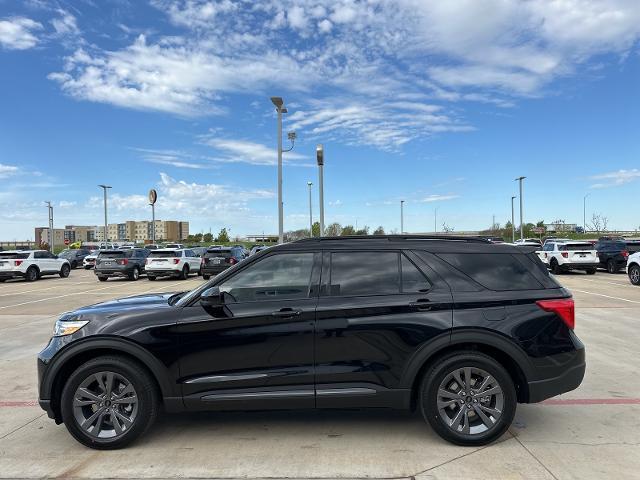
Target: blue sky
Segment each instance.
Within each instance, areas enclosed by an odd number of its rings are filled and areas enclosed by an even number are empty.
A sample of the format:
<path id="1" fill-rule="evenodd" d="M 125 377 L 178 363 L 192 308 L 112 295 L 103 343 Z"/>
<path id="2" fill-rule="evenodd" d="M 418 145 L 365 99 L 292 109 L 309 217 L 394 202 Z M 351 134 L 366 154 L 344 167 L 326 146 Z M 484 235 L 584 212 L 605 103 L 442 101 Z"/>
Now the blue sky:
<path id="1" fill-rule="evenodd" d="M 110 221 L 151 217 L 145 194 L 152 187 L 159 191 L 157 218 L 190 220 L 192 232 L 230 228 L 232 234 L 277 233 L 275 113 L 268 97 L 280 94 L 290 109 L 283 128 L 299 134 L 294 150 L 284 155 L 285 230 L 308 226 L 307 181 L 314 181 L 314 213 L 317 217 L 315 145 L 324 143 L 326 221 L 399 229 L 399 202 L 405 199 L 405 231 L 432 231 L 437 207 L 439 230 L 443 222 L 457 231 L 489 228 L 493 214 L 501 224 L 510 217 L 510 196 L 518 194 L 514 177 L 525 175 L 525 221 L 564 219 L 568 223 L 582 223 L 582 197 L 588 193 L 587 213 L 604 213 L 613 229 L 640 228 L 637 201 L 640 181 L 640 11 L 636 0 L 426 1 L 208 1 L 202 0 L 0 1 L 0 237 L 5 240 L 34 238 L 33 227 L 47 224 L 46 200 L 54 201 L 56 225 L 102 223 L 102 203 L 98 183 L 110 183 Z"/>

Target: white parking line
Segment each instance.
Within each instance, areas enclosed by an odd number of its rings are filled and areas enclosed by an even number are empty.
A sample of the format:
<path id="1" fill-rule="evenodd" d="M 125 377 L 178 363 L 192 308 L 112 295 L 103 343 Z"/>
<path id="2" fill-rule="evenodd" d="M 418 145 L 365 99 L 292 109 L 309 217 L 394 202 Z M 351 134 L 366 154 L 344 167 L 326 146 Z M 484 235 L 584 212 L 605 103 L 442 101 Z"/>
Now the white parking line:
<path id="1" fill-rule="evenodd" d="M 583 279 L 581 280 L 586 281 L 598 284 L 605 283 L 613 285 L 620 286 L 635 288 L 639 288 L 636 286 L 632 285 L 628 283 L 614 282 L 604 280 L 600 281 L 593 280 L 587 279 Z"/>
<path id="2" fill-rule="evenodd" d="M 616 297 L 598 293 L 591 292 L 580 290 L 570 288 L 570 291 L 580 292 L 581 293 L 593 295 L 612 299 L 628 302 L 636 304 L 640 304 L 640 301 L 631 300 L 619 297 Z"/>
<path id="3" fill-rule="evenodd" d="M 2 294 L 0 296 L 1 297 L 16 295 L 42 291 L 49 290 L 56 288 L 65 287 L 69 285 L 63 284 L 59 284 L 54 286 L 49 287 L 30 290 L 21 291 L 17 291 L 12 293 L 8 293 Z M 95 282 L 76 282 L 78 283 L 73 283 L 74 287 L 76 285 L 93 283 Z"/>

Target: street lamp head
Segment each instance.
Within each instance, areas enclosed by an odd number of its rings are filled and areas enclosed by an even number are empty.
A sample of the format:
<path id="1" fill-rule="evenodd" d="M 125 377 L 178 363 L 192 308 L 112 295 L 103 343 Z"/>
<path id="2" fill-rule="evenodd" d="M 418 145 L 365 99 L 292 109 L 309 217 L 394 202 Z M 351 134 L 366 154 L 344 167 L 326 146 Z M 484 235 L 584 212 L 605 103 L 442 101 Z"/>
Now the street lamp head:
<path id="1" fill-rule="evenodd" d="M 523 176 L 520 176 L 522 177 L 518 177 L 513 181 L 518 181 L 523 180 L 527 177 Z"/>
<path id="2" fill-rule="evenodd" d="M 283 101 L 282 97 L 271 97 L 271 100 L 274 105 L 277 109 L 281 109 L 283 105 Z"/>
<path id="3" fill-rule="evenodd" d="M 99 185 L 98 186 L 105 189 L 113 188 L 111 186 L 101 184 Z"/>
<path id="4" fill-rule="evenodd" d="M 295 131 L 292 131 L 288 132 L 288 139 L 291 141 L 295 141 L 297 139 L 297 135 Z"/>
<path id="5" fill-rule="evenodd" d="M 310 188 L 313 184 L 311 181 L 308 181 L 307 183 Z"/>
<path id="6" fill-rule="evenodd" d="M 316 147 L 316 153 L 317 165 L 321 167 L 324 163 L 324 153 L 323 144 L 318 144 Z"/>

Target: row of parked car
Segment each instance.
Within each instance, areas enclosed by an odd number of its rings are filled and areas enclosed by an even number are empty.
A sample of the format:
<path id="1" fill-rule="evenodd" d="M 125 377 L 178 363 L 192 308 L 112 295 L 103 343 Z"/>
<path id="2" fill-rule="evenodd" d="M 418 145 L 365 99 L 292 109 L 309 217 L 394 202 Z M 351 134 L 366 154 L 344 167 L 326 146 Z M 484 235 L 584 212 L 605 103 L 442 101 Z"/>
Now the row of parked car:
<path id="1" fill-rule="evenodd" d="M 190 274 L 202 275 L 204 279 L 208 279 L 250 256 L 268 247 L 256 244 L 250 251 L 240 245 L 228 247 L 218 245 L 188 248 L 181 244 L 170 244 L 164 247 L 150 249 L 124 245 L 116 248 L 98 250 L 78 249 L 69 249 L 55 255 L 45 250 L 19 250 L 0 252 L 0 282 L 15 278 L 23 278 L 28 281 L 34 281 L 45 275 L 57 274 L 62 278 L 68 277 L 71 270 L 82 266 L 86 269 L 93 269 L 99 281 L 106 281 L 112 277 L 122 277 L 136 281 L 144 274 L 152 281 L 160 277 L 188 278 Z"/>

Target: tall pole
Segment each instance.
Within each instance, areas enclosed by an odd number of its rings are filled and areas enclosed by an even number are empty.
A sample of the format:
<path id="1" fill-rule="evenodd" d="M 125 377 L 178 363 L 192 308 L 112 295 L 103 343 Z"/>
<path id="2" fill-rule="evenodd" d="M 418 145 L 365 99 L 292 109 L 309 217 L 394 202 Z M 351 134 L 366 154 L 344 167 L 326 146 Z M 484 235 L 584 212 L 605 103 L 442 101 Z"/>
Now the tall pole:
<path id="1" fill-rule="evenodd" d="M 324 155 L 323 145 L 318 143 L 316 150 L 318 167 L 319 195 L 319 203 L 320 225 L 320 237 L 324 236 L 324 206 L 323 183 L 323 177 Z"/>
<path id="2" fill-rule="evenodd" d="M 313 229 L 312 208 L 312 185 L 313 185 L 311 181 L 310 181 L 306 184 L 308 184 L 309 194 L 309 215 L 310 233 L 310 237 L 313 237 Z"/>
<path id="3" fill-rule="evenodd" d="M 515 242 L 515 230 L 514 203 L 514 199 L 518 197 L 512 195 L 511 200 L 511 212 L 512 232 L 512 243 Z"/>
<path id="4" fill-rule="evenodd" d="M 583 198 L 583 233 L 586 233 L 586 198 L 591 194 L 587 193 Z"/>
<path id="5" fill-rule="evenodd" d="M 103 189 L 104 203 L 104 235 L 105 249 L 107 246 L 108 234 L 108 230 L 107 207 L 107 189 L 113 188 L 111 186 L 100 184 L 102 185 L 97 185 Z"/>
<path id="6" fill-rule="evenodd" d="M 434 233 L 437 233 L 437 213 L 438 209 L 436 206 L 434 209 Z"/>
<path id="7" fill-rule="evenodd" d="M 152 237 L 152 244 L 156 245 L 154 244 L 156 243 L 155 234 L 155 205 L 156 204 L 152 203 L 150 205 L 152 208 L 152 227 L 151 231 Z"/>
<path id="8" fill-rule="evenodd" d="M 401 200 L 400 203 L 400 227 L 401 225 L 400 232 L 402 234 L 404 234 L 404 223 L 403 210 L 404 200 Z"/>
<path id="9" fill-rule="evenodd" d="M 277 118 L 278 154 L 278 221 L 279 243 L 284 243 L 283 210 L 282 181 L 282 108 L 277 108 Z"/>
<path id="10" fill-rule="evenodd" d="M 53 208 L 50 201 L 46 201 L 45 203 L 47 204 L 48 208 L 49 230 L 48 229 L 49 250 L 52 254 L 54 250 L 54 242 L 53 219 Z"/>
<path id="11" fill-rule="evenodd" d="M 520 239 L 524 239 L 524 234 L 523 211 L 523 181 L 526 177 L 522 176 L 515 179 L 517 181 L 519 181 L 519 193 L 520 213 L 519 211 L 520 217 Z"/>

